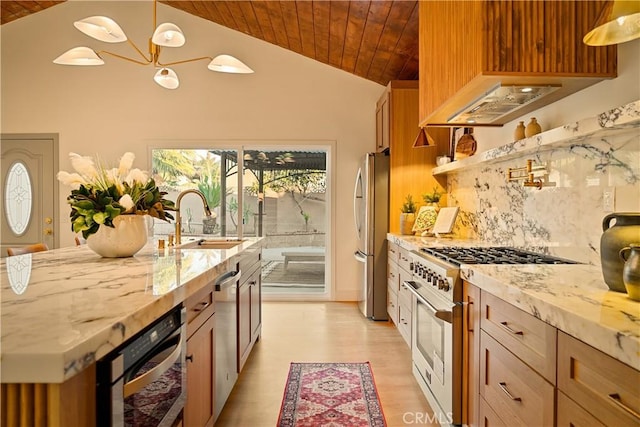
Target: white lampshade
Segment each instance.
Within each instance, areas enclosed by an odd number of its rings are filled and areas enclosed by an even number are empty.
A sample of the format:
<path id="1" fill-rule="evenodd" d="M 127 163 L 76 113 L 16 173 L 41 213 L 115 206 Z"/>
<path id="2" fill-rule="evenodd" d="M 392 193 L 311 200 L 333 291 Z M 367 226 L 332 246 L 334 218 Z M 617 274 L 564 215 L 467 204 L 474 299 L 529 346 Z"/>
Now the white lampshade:
<path id="1" fill-rule="evenodd" d="M 152 37 L 152 42 L 157 45 L 167 47 L 180 47 L 184 45 L 186 40 L 184 35 L 181 30 L 178 26 L 172 23 L 161 23 L 156 29 Z"/>
<path id="2" fill-rule="evenodd" d="M 179 80 L 177 75 L 173 69 L 167 68 L 162 68 L 156 72 L 154 77 L 154 81 L 161 86 L 167 89 L 174 89 L 178 88 L 179 84 Z"/>
<path id="3" fill-rule="evenodd" d="M 228 73 L 236 73 L 245 74 L 254 73 L 254 71 L 241 61 L 234 57 L 229 55 L 224 54 L 216 56 L 209 64 L 207 68 L 213 71 Z"/>
<path id="4" fill-rule="evenodd" d="M 118 24 L 110 18 L 102 16 L 93 16 L 74 22 L 74 26 L 83 33 L 100 41 L 111 43 L 117 43 L 126 41 L 127 37 L 124 32 Z"/>
<path id="5" fill-rule="evenodd" d="M 91 49 L 87 47 L 76 47 L 67 51 L 58 57 L 53 62 L 56 64 L 65 65 L 88 66 L 104 65 L 104 61 Z"/>

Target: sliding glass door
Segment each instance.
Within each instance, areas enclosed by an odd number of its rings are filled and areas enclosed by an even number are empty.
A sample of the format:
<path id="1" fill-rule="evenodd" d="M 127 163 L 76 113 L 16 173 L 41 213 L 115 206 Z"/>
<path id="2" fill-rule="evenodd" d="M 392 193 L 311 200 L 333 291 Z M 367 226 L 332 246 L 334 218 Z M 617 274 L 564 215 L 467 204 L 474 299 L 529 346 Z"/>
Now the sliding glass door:
<path id="1" fill-rule="evenodd" d="M 190 237 L 263 237 L 263 296 L 267 299 L 302 299 L 327 298 L 330 284 L 328 243 L 330 226 L 328 180 L 328 149 L 324 147 L 267 147 L 247 145 L 223 149 L 209 148 L 204 149 L 152 148 L 152 170 L 156 181 L 171 200 L 175 200 L 182 191 L 195 188 L 204 194 L 213 214 L 211 218 L 205 217 L 200 197 L 187 194 L 181 201 L 182 230 L 183 242 Z M 175 224 L 156 221 L 154 225 L 154 235 L 166 235 L 175 232 Z"/>

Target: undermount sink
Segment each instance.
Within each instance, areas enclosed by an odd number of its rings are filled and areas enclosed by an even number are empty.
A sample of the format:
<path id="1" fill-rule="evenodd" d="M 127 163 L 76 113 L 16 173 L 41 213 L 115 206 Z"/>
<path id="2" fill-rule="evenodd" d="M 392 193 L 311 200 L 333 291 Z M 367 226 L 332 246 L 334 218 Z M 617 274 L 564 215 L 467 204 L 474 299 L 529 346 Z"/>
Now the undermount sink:
<path id="1" fill-rule="evenodd" d="M 229 239 L 200 239 L 190 242 L 183 243 L 178 247 L 186 249 L 192 248 L 195 249 L 230 249 L 242 244 L 245 240 Z"/>

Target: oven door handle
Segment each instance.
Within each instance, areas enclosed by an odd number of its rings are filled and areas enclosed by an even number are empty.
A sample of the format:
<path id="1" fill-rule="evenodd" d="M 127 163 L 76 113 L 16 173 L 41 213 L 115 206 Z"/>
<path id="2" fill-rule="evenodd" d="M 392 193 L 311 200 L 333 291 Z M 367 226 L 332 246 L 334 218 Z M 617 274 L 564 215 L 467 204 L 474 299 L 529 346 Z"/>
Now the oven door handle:
<path id="1" fill-rule="evenodd" d="M 452 324 L 453 320 L 453 312 L 445 310 L 438 310 L 429 302 L 421 295 L 419 294 L 414 286 L 415 282 L 411 281 L 403 281 L 403 285 L 406 286 L 409 291 L 434 314 L 435 317 L 448 323 Z"/>
<path id="2" fill-rule="evenodd" d="M 144 374 L 124 384 L 123 391 L 124 398 L 125 398 L 135 393 L 142 388 L 156 380 L 172 367 L 175 362 L 180 358 L 184 345 L 184 333 L 181 333 L 178 344 L 175 349 L 168 356 L 152 369 L 148 371 Z"/>

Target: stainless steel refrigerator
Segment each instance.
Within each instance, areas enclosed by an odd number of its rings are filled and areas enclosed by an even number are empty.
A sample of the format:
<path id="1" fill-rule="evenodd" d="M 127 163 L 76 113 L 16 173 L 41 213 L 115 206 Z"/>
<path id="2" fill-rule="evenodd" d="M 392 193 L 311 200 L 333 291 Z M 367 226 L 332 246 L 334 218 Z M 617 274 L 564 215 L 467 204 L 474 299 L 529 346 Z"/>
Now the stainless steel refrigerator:
<path id="1" fill-rule="evenodd" d="M 359 301 L 359 307 L 365 316 L 374 320 L 387 320 L 387 245 L 386 236 L 388 228 L 389 170 L 389 156 L 382 153 L 368 153 L 363 157 L 356 176 L 354 194 L 354 217 L 358 240 L 358 247 L 354 255 L 360 266 L 359 271 L 359 282 L 361 287 Z"/>

